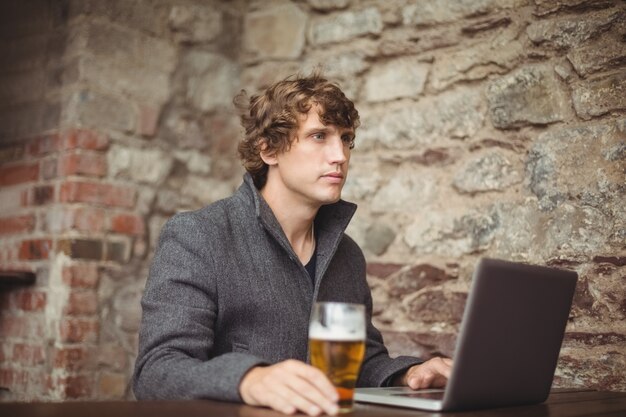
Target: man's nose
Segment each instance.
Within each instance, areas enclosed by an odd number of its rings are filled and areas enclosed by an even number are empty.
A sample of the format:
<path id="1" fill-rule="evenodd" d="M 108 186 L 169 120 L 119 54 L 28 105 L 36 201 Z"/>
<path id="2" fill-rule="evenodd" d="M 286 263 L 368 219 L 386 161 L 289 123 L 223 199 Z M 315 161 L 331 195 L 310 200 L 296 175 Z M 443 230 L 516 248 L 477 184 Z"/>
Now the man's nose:
<path id="1" fill-rule="evenodd" d="M 349 152 L 349 148 L 344 143 L 339 135 L 333 135 L 332 140 L 327 142 L 328 145 L 327 150 L 331 165 L 332 164 L 342 164 L 347 161 L 347 152 Z"/>

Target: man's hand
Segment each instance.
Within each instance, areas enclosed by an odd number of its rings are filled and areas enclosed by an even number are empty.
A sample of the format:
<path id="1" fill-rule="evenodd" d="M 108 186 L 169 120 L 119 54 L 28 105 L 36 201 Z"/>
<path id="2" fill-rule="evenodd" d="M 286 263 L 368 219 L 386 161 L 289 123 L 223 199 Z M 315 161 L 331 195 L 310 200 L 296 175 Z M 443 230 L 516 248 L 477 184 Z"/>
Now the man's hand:
<path id="1" fill-rule="evenodd" d="M 413 389 L 436 388 L 444 388 L 450 376 L 453 363 L 452 359 L 436 357 L 438 358 L 433 358 L 419 365 L 416 365 L 412 367 L 402 376 L 400 381 L 396 381 L 403 385 L 407 385 Z"/>
<path id="2" fill-rule="evenodd" d="M 244 376 L 240 384 L 239 389 L 243 401 L 248 405 L 267 406 L 286 414 L 293 414 L 298 411 L 305 413 L 311 416 L 318 416 L 323 412 L 330 415 L 335 415 L 338 410 L 338 396 L 334 387 L 325 375 L 318 369 L 297 360 L 288 360 L 268 367 L 254 367 Z"/>

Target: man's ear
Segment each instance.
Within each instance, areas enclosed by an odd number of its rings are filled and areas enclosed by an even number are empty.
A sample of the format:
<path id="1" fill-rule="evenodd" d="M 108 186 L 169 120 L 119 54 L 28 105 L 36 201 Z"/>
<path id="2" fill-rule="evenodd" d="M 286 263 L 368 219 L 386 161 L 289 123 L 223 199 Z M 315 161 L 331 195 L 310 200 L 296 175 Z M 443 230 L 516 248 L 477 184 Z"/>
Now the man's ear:
<path id="1" fill-rule="evenodd" d="M 259 141 L 260 152 L 260 156 L 264 163 L 269 166 L 276 165 L 277 163 L 276 150 L 272 151 L 268 150 L 267 140 L 264 138 L 260 138 Z"/>

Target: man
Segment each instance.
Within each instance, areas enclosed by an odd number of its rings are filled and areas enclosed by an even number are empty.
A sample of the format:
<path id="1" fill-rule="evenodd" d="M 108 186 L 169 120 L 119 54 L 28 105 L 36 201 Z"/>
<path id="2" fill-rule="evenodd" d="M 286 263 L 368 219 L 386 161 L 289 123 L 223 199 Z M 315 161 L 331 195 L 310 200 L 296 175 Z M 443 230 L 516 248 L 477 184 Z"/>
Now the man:
<path id="1" fill-rule="evenodd" d="M 308 364 L 308 321 L 313 301 L 339 301 L 366 304 L 368 322 L 365 359 L 357 382 L 357 386 L 408 385 L 415 389 L 444 385 L 450 373 L 451 360 L 437 358 L 426 362 L 410 357 L 389 358 L 380 334 L 371 324 L 372 299 L 365 278 L 365 259 L 358 245 L 343 232 L 357 207 L 340 199 L 359 122 L 358 112 L 338 87 L 317 75 L 288 79 L 277 83 L 260 95 L 251 98 L 241 118 L 246 134 L 238 149 L 247 172 L 242 185 L 233 196 L 196 211 L 176 215 L 164 226 L 142 301 L 143 314 L 134 380 L 134 391 L 138 399 L 189 398 L 211 398 L 270 407 L 288 414 L 303 412 L 312 416 L 337 413 L 337 394 L 324 374 Z"/>

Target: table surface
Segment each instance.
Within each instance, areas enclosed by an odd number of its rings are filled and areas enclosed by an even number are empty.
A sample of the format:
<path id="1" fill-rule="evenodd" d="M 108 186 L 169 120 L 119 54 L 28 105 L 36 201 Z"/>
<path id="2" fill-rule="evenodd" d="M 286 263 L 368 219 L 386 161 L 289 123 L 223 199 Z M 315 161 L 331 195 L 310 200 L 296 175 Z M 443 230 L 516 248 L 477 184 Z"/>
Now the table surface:
<path id="1" fill-rule="evenodd" d="M 210 417 L 214 416 L 233 417 L 284 417 L 284 415 L 265 408 L 260 408 L 231 403 L 202 400 L 176 401 L 113 402 L 101 401 L 51 403 L 0 403 L 0 416 L 13 417 L 161 417 Z M 572 391 L 554 391 L 545 403 L 537 405 L 473 411 L 437 413 L 401 408 L 357 404 L 354 412 L 345 416 L 360 416 L 377 417 L 435 416 L 450 417 L 454 416 L 473 417 L 513 416 L 518 417 L 571 417 L 594 416 L 609 417 L 626 416 L 626 392 Z"/>

